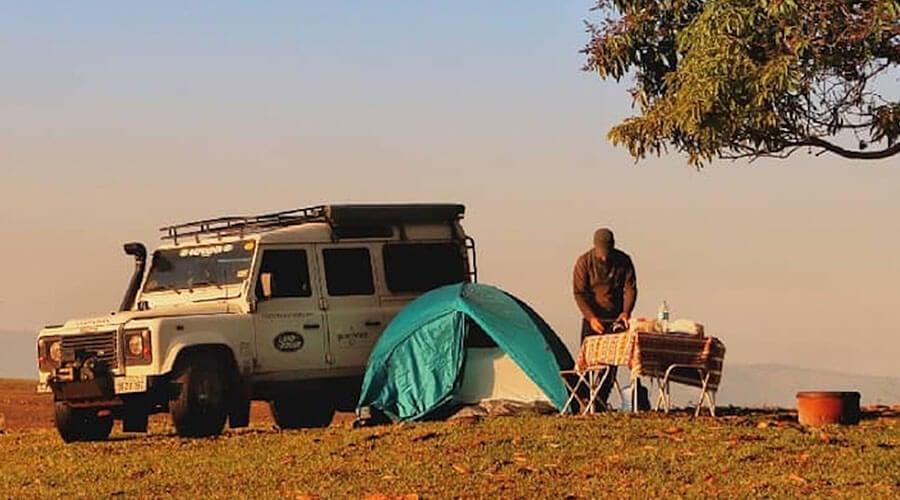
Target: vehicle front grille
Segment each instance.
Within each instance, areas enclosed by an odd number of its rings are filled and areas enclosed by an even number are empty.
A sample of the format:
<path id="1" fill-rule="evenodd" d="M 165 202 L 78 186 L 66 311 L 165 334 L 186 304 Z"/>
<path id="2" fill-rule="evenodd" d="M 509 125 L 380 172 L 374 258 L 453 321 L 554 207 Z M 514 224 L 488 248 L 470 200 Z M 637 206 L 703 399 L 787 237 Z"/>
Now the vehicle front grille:
<path id="1" fill-rule="evenodd" d="M 71 353 L 75 354 L 79 351 L 95 355 L 98 359 L 104 361 L 109 368 L 118 368 L 116 352 L 116 336 L 115 332 L 103 332 L 97 333 L 62 337 L 62 349 L 65 354 Z"/>

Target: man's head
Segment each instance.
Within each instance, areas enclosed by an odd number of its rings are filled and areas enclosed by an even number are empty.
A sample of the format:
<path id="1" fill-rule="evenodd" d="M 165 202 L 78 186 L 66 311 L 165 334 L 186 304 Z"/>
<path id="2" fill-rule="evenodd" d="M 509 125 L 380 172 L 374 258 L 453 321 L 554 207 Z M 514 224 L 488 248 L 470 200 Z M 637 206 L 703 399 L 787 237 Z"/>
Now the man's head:
<path id="1" fill-rule="evenodd" d="M 602 228 L 595 231 L 593 241 L 593 246 L 595 254 L 599 257 L 604 258 L 608 257 L 614 248 L 615 244 L 614 236 L 612 231 L 606 228 Z"/>

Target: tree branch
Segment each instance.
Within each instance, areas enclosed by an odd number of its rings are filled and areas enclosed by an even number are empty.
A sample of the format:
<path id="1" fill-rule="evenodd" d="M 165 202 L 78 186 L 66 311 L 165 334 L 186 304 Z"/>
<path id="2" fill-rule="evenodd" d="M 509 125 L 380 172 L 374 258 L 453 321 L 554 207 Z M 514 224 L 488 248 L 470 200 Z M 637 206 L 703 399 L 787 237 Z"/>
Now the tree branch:
<path id="1" fill-rule="evenodd" d="M 891 146 L 881 150 L 873 151 L 865 151 L 849 150 L 817 137 L 807 137 L 800 141 L 795 142 L 790 145 L 795 146 L 809 146 L 822 148 L 830 152 L 848 159 L 871 160 L 884 159 L 895 155 L 900 154 L 900 142 L 896 143 Z"/>

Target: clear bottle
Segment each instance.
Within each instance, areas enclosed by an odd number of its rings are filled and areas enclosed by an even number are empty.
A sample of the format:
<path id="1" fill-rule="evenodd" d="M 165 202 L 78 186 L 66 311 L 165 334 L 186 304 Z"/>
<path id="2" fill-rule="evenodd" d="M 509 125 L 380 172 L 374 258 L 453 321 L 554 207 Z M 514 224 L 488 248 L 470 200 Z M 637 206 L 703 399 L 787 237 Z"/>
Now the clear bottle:
<path id="1" fill-rule="evenodd" d="M 658 315 L 659 326 L 662 333 L 668 333 L 669 329 L 670 312 L 668 306 L 667 302 L 665 299 L 659 308 Z"/>

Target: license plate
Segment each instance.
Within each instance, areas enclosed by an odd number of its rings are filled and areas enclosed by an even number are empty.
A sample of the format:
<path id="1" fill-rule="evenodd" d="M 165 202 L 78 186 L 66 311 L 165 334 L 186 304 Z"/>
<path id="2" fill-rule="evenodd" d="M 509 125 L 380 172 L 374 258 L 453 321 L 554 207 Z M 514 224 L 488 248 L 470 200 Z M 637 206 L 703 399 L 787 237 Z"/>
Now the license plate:
<path id="1" fill-rule="evenodd" d="M 116 394 L 146 392 L 147 388 L 147 378 L 144 376 L 126 376 L 122 377 L 114 377 L 114 389 Z"/>

